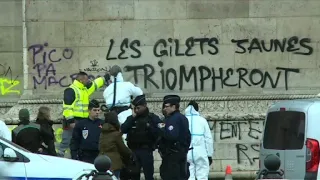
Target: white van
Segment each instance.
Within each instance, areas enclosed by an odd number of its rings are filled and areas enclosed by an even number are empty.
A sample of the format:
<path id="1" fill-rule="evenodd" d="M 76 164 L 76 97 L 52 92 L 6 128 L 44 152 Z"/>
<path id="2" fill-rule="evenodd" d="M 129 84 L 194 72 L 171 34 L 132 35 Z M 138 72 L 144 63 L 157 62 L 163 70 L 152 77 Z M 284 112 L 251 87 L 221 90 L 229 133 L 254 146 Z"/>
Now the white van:
<path id="1" fill-rule="evenodd" d="M 79 161 L 69 159 L 50 156 L 36 154 L 32 153 L 25 149 L 1 137 L 0 138 L 0 179 L 28 180 L 39 179 L 50 179 L 69 180 L 76 179 L 85 173 L 89 173 L 93 170 L 96 170 L 93 164 L 86 163 Z"/>
<path id="2" fill-rule="evenodd" d="M 318 175 L 320 154 L 319 144 L 320 138 L 320 99 L 301 99 L 296 100 L 281 101 L 274 104 L 269 108 L 264 125 L 264 134 L 262 140 L 260 154 L 260 170 L 265 169 L 264 164 L 264 160 L 268 154 L 272 154 L 277 155 L 281 162 L 280 170 L 284 172 L 283 179 L 320 179 Z"/>

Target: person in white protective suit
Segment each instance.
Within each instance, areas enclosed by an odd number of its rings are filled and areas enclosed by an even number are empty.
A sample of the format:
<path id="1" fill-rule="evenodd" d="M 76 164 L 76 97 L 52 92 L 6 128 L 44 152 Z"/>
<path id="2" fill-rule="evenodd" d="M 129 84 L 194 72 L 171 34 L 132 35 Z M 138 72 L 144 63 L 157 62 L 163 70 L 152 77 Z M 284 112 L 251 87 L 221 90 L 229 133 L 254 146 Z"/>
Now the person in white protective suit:
<path id="1" fill-rule="evenodd" d="M 192 139 L 190 147 L 194 148 L 188 152 L 187 159 L 190 164 L 189 168 L 190 174 L 189 180 L 208 180 L 209 173 L 210 169 L 210 166 L 212 162 L 213 150 L 213 137 L 206 119 L 200 116 L 199 111 L 198 104 L 194 101 L 190 101 L 190 102 L 185 110 L 185 115 L 188 119 L 189 123 L 189 127 L 191 134 Z"/>
<path id="2" fill-rule="evenodd" d="M 0 120 L 0 137 L 1 137 L 9 141 L 12 141 L 12 135 L 10 130 L 4 122 L 5 121 Z"/>
<path id="3" fill-rule="evenodd" d="M 118 117 L 120 125 L 125 122 L 128 116 L 132 115 L 132 109 L 130 109 L 131 101 L 131 97 L 135 98 L 136 97 L 143 94 L 143 92 L 141 88 L 137 87 L 132 83 L 124 80 L 121 69 L 118 65 L 115 65 L 111 67 L 110 72 L 111 78 L 110 78 L 112 83 L 105 89 L 103 94 L 106 104 L 107 108 L 111 111 L 115 111 L 118 115 Z M 123 135 L 123 139 L 125 139 L 127 135 Z M 124 141 L 125 143 L 126 145 L 126 141 Z"/>

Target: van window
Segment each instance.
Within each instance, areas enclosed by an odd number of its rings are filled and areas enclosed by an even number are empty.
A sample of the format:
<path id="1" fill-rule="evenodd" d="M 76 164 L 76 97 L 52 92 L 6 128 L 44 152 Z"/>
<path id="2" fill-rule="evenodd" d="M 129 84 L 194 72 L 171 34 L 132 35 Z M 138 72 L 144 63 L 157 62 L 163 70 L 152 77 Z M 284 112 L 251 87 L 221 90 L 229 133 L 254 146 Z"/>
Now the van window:
<path id="1" fill-rule="evenodd" d="M 301 112 L 293 111 L 278 111 L 276 112 L 271 112 L 267 115 L 267 119 L 265 127 L 263 142 L 263 147 L 266 149 L 287 150 L 302 149 L 304 144 L 305 134 L 305 113 Z"/>

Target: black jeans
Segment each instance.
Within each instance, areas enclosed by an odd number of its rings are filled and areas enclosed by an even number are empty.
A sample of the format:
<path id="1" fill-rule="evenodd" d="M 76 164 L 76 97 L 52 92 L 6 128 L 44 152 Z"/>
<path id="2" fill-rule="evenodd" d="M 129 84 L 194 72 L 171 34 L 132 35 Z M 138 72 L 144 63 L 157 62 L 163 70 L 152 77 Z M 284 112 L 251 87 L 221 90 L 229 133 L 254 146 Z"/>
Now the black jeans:
<path id="1" fill-rule="evenodd" d="M 163 158 L 162 156 L 162 162 L 160 168 L 160 175 L 163 180 L 188 180 L 189 176 L 190 176 L 189 169 L 187 161 L 187 154 L 184 152 L 175 152 L 164 156 Z"/>
<path id="2" fill-rule="evenodd" d="M 136 149 L 132 151 L 135 154 L 140 166 L 140 169 L 143 168 L 143 172 L 145 177 L 145 180 L 154 180 L 154 176 L 153 178 L 154 172 L 154 162 L 153 151 L 150 149 Z M 140 180 L 140 173 L 139 176 L 132 178 L 134 180 Z"/>

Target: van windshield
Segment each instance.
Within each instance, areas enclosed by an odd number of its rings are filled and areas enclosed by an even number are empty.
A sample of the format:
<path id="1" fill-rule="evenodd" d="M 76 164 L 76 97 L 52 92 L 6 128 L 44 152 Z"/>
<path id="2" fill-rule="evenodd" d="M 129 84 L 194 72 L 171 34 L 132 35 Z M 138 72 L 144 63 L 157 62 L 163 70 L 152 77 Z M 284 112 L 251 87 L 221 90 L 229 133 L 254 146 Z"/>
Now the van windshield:
<path id="1" fill-rule="evenodd" d="M 305 134 L 305 113 L 301 112 L 293 111 L 278 111 L 276 112 L 270 112 L 267 116 L 263 140 L 263 146 L 265 149 L 286 150 L 302 149 L 304 144 Z"/>

